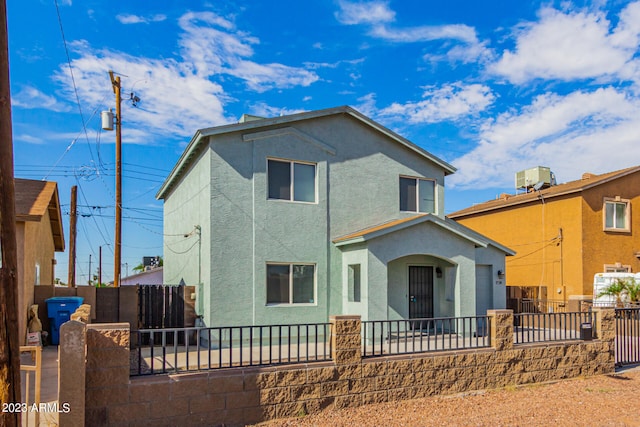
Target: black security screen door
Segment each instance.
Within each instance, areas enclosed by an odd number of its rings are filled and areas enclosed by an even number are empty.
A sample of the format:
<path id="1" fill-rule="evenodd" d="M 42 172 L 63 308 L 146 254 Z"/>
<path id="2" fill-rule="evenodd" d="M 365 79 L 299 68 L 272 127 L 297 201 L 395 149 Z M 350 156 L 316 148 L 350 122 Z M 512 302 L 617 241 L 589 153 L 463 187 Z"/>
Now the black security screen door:
<path id="1" fill-rule="evenodd" d="M 429 266 L 409 266 L 409 318 L 433 318 L 433 267 Z"/>

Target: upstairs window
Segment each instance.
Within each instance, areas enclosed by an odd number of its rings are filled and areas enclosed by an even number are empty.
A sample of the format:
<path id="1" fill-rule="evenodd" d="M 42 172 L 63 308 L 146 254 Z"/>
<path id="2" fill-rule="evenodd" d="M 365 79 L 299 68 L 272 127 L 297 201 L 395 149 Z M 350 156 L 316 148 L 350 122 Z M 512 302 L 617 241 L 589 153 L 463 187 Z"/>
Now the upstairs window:
<path id="1" fill-rule="evenodd" d="M 604 229 L 607 231 L 623 231 L 627 232 L 630 231 L 630 205 L 629 200 L 623 200 L 619 198 L 613 199 L 605 199 L 604 206 Z"/>
<path id="2" fill-rule="evenodd" d="M 399 185 L 400 189 L 400 211 L 428 213 L 435 213 L 435 181 L 427 179 L 403 177 L 400 177 Z"/>
<path id="3" fill-rule="evenodd" d="M 314 203 L 316 200 L 316 165 L 311 163 L 269 159 L 267 167 L 268 171 L 268 198 L 273 199 Z"/>

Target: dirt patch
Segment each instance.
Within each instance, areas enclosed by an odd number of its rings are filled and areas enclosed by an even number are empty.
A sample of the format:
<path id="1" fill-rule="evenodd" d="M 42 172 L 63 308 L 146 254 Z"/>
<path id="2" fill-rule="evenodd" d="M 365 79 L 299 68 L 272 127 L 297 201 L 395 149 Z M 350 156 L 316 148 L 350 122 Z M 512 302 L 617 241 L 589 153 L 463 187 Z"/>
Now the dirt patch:
<path id="1" fill-rule="evenodd" d="M 502 426 L 640 426 L 640 368 L 616 374 L 574 379 L 552 383 L 515 387 L 449 396 L 434 397 L 369 405 L 339 410 L 328 409 L 318 414 L 289 419 L 276 420 L 260 424 L 262 426 L 359 426 Z"/>

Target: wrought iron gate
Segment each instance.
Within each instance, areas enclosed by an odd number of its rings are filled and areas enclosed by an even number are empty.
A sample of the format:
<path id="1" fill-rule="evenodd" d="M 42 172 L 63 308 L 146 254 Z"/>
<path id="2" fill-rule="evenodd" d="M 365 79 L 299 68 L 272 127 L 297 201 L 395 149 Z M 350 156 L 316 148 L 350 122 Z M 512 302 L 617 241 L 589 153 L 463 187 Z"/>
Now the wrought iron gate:
<path id="1" fill-rule="evenodd" d="M 616 333 L 615 344 L 615 359 L 616 365 L 626 365 L 640 363 L 640 308 L 615 308 Z"/>
<path id="2" fill-rule="evenodd" d="M 185 286 L 173 285 L 138 285 L 138 301 L 139 307 L 138 311 L 139 329 L 154 329 L 181 328 L 185 327 L 185 315 L 184 296 Z"/>

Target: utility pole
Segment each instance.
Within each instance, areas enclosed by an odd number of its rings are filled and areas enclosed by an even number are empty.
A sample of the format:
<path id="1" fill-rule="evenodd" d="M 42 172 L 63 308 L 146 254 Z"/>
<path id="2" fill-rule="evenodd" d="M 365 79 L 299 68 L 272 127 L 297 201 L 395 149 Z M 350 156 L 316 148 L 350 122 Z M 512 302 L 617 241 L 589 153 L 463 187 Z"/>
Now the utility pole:
<path id="1" fill-rule="evenodd" d="M 113 71 L 109 71 L 111 81 L 116 100 L 116 183 L 115 224 L 114 267 L 114 287 L 119 287 L 120 283 L 121 269 L 121 238 L 122 194 L 122 161 L 121 138 L 121 128 L 122 124 L 121 115 L 121 83 L 120 76 L 114 76 Z"/>
<path id="2" fill-rule="evenodd" d="M 89 272 L 88 285 L 91 286 L 92 275 L 91 274 L 92 255 L 93 254 L 89 254 Z"/>
<path id="3" fill-rule="evenodd" d="M 6 0 L 0 0 L 0 404 L 21 402 L 18 324 L 18 298 L 17 255 L 15 212 L 15 188 L 14 181 L 11 106 L 8 48 Z M 0 411 L 0 426 L 17 427 L 21 425 L 21 415 L 19 411 Z"/>
<path id="4" fill-rule="evenodd" d="M 71 198 L 70 202 L 71 206 L 70 215 L 70 227 L 69 258 L 68 287 L 75 287 L 76 285 L 75 281 L 76 277 L 75 275 L 76 267 L 76 256 L 77 210 L 77 186 L 72 186 L 71 191 Z"/>
<path id="5" fill-rule="evenodd" d="M 99 288 L 102 284 L 102 246 L 99 246 L 99 259 L 98 278 L 98 286 Z"/>
<path id="6" fill-rule="evenodd" d="M 566 290 L 566 286 L 564 282 L 564 271 L 563 248 L 563 229 L 559 227 L 559 232 L 558 239 L 559 237 L 560 257 L 560 280 L 563 291 L 563 298 L 565 306 L 566 306 L 567 300 Z"/>

